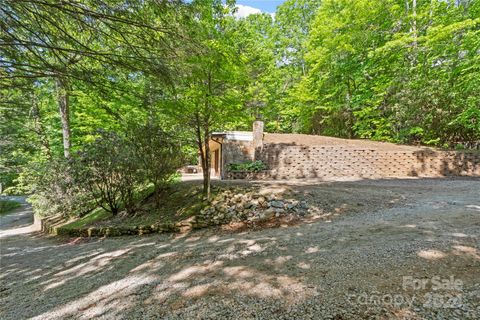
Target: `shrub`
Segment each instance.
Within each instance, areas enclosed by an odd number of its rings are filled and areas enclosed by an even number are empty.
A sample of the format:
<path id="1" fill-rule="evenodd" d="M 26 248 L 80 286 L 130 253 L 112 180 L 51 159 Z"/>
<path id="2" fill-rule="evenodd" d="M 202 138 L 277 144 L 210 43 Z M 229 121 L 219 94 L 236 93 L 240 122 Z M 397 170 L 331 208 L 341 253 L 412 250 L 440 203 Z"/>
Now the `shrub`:
<path id="1" fill-rule="evenodd" d="M 158 195 L 163 187 L 174 180 L 176 171 L 183 164 L 183 159 L 182 148 L 178 140 L 168 133 L 164 131 L 162 127 L 155 123 L 149 123 L 145 125 L 140 125 L 136 124 L 130 125 L 129 134 L 129 144 L 132 146 L 135 158 L 141 168 L 146 180 L 154 185 L 154 193 Z"/>
<path id="2" fill-rule="evenodd" d="M 124 137 L 112 132 L 100 131 L 97 139 L 93 142 L 87 145 L 77 154 L 78 164 L 76 172 L 77 179 L 91 195 L 99 206 L 116 216 L 122 207 L 129 213 L 135 212 L 135 202 L 134 195 L 135 187 L 144 182 L 144 177 L 140 165 L 135 157 L 135 153 L 132 147 Z"/>
<path id="3" fill-rule="evenodd" d="M 64 216 L 82 216 L 91 211 L 95 206 L 93 197 L 82 186 L 78 180 L 75 167 L 76 163 L 72 160 L 58 159 L 45 164 L 37 164 L 29 175 L 29 180 L 34 194 L 29 199 L 36 211 L 45 216 L 56 214 L 60 214 Z"/>
<path id="4" fill-rule="evenodd" d="M 176 169 L 182 164 L 182 156 L 179 145 L 172 136 L 163 131 L 157 124 L 135 125 L 128 128 L 126 135 L 102 130 L 97 133 L 97 139 L 85 145 L 68 160 L 63 159 L 50 161 L 49 163 L 38 164 L 21 178 L 28 182 L 29 192 L 34 194 L 29 198 L 35 209 L 43 215 L 61 214 L 65 216 L 82 216 L 95 208 L 100 207 L 114 215 L 118 214 L 123 209 L 129 214 L 135 212 L 140 189 L 145 189 L 148 183 L 153 184 L 155 196 L 167 184 L 175 179 Z"/>
<path id="5" fill-rule="evenodd" d="M 229 163 L 228 166 L 228 170 L 231 171 L 242 171 L 257 172 L 268 169 L 266 165 L 263 161 L 259 160 L 255 160 L 257 161 L 250 161 L 242 163 Z"/>

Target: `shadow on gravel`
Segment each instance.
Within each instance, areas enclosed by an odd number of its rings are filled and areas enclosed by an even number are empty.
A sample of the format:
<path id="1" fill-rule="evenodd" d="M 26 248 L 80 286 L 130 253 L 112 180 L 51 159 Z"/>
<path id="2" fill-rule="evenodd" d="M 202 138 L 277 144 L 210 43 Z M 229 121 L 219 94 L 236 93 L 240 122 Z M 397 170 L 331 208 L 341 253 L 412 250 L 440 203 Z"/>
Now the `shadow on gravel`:
<path id="1" fill-rule="evenodd" d="M 347 307 L 346 293 L 356 290 L 376 289 L 391 292 L 401 286 L 401 275 L 427 276 L 425 274 L 455 275 L 467 280 L 478 276 L 479 256 L 474 244 L 479 239 L 471 225 L 479 222 L 477 213 L 471 209 L 472 221 L 465 220 L 464 206 L 451 211 L 451 217 L 446 216 L 450 207 L 442 202 L 448 192 L 453 193 L 455 188 L 428 198 L 422 195 L 415 198 L 433 202 L 420 208 L 441 213 L 440 220 L 433 220 L 432 215 L 405 212 L 414 220 L 409 222 L 396 210 L 389 216 L 371 216 L 368 223 L 358 217 L 353 222 L 341 220 L 337 227 L 327 223 L 316 223 L 292 227 L 231 234 L 207 230 L 179 236 L 155 235 L 143 237 L 126 237 L 102 239 L 67 239 L 47 238 L 34 233 L 1 239 L 0 319 L 61 319 L 68 318 L 89 319 L 97 317 L 108 319 L 130 319 L 173 316 L 188 318 L 249 318 L 284 315 L 287 309 L 311 301 L 317 306 L 338 304 L 339 310 L 356 310 L 362 306 Z M 294 310 L 289 316 L 300 318 L 308 312 L 317 312 L 299 309 L 296 315 Z M 414 193 L 425 187 L 424 182 L 412 187 Z M 351 183 L 340 183 L 337 188 L 350 187 Z M 437 248 L 438 239 L 448 244 Z M 364 190 L 365 184 L 360 184 L 358 191 Z M 459 187 L 455 192 L 462 192 L 464 187 Z M 388 310 L 393 314 L 399 310 Z"/>
<path id="2" fill-rule="evenodd" d="M 82 314 L 81 318 L 104 316 L 117 319 L 124 318 L 130 312 L 136 313 L 137 308 L 148 308 L 149 304 L 159 311 L 170 312 L 185 306 L 191 301 L 206 296 L 241 294 L 259 299 L 277 299 L 283 303 L 295 303 L 314 295 L 315 290 L 302 283 L 297 276 L 271 272 L 273 267 L 282 263 L 282 256 L 275 261 L 261 265 L 257 268 L 240 263 L 244 258 L 260 255 L 267 247 L 276 245 L 276 238 L 244 239 L 241 234 L 230 238 L 213 236 L 206 238 L 196 236 L 179 239 L 169 239 L 159 236 L 141 238 L 124 238 L 100 240 L 87 240 L 73 245 L 52 240 L 48 244 L 37 247 L 9 248 L 8 243 L 2 250 L 2 272 L 0 278 L 3 284 L 8 283 L 8 287 L 2 286 L 1 296 L 4 301 L 18 294 L 16 287 L 21 286 L 23 292 L 36 292 L 35 308 L 27 308 L 29 298 L 22 296 L 15 298 L 15 317 L 11 310 L 1 318 L 35 318 L 39 319 L 60 318 Z"/>
<path id="3" fill-rule="evenodd" d="M 10 213 L 6 215 L 0 216 L 0 230 L 12 229 L 12 227 L 18 228 L 23 227 L 30 226 L 33 222 L 33 218 L 31 209 L 27 206 L 23 206 L 16 209 Z"/>

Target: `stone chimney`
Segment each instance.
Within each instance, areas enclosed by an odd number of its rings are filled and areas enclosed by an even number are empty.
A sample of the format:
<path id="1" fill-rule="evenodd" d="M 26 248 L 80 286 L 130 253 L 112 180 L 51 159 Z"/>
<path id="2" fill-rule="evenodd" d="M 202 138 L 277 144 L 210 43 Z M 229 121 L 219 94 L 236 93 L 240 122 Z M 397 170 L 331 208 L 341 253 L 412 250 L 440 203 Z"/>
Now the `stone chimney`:
<path id="1" fill-rule="evenodd" d="M 253 148 L 253 160 L 256 160 L 263 147 L 263 140 L 264 132 L 263 134 L 264 128 L 264 123 L 262 120 L 258 119 L 253 122 L 253 142 L 252 140 Z"/>

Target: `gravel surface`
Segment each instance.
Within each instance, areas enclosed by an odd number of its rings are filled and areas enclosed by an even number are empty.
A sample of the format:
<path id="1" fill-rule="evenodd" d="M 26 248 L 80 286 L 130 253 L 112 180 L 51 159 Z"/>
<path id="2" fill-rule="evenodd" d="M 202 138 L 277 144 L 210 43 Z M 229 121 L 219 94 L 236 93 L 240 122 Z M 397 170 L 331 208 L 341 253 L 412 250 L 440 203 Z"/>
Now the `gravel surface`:
<path id="1" fill-rule="evenodd" d="M 33 232 L 16 234 L 14 229 L 24 227 L 25 221 L 9 220 L 1 225 L 1 232 L 0 315 L 1 319 L 247 319 L 480 319 L 480 179 L 423 179 L 346 182 L 296 186 L 289 186 L 311 194 L 319 202 L 349 197 L 366 206 L 343 215 L 341 203 L 331 217 L 293 226 L 237 233 L 230 233 L 213 229 L 181 235 L 160 235 L 98 239 L 58 239 Z M 377 199 L 383 190 L 403 199 L 386 207 L 369 205 L 369 199 Z"/>

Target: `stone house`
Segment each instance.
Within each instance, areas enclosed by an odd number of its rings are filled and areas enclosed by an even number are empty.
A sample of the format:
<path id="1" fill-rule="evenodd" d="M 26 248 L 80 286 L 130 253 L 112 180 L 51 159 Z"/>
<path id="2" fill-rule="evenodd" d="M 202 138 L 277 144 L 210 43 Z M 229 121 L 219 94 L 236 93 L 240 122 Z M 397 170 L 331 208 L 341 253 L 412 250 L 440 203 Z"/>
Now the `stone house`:
<path id="1" fill-rule="evenodd" d="M 252 131 L 240 131 L 218 132 L 212 133 L 209 143 L 211 164 L 212 175 L 223 179 L 227 179 L 227 168 L 229 163 L 242 163 L 248 161 L 253 161 L 255 158 L 255 149 L 261 149 L 263 141 L 263 128 L 264 126 L 263 121 L 258 120 L 254 122 Z"/>
<path id="2" fill-rule="evenodd" d="M 262 121 L 257 120 L 253 124 L 253 130 L 249 132 L 242 131 L 220 132 L 213 133 L 209 142 L 211 153 L 211 163 L 212 175 L 224 179 L 297 179 L 312 178 L 326 180 L 341 178 L 360 178 L 369 179 L 423 177 L 464 176 L 480 176 L 480 151 L 445 151 L 431 148 L 403 145 L 359 139 L 355 140 L 302 134 L 275 134 L 263 132 L 264 126 Z M 241 163 L 254 160 L 262 160 L 266 165 L 268 170 L 257 173 L 247 172 L 228 172 L 228 163 Z"/>

